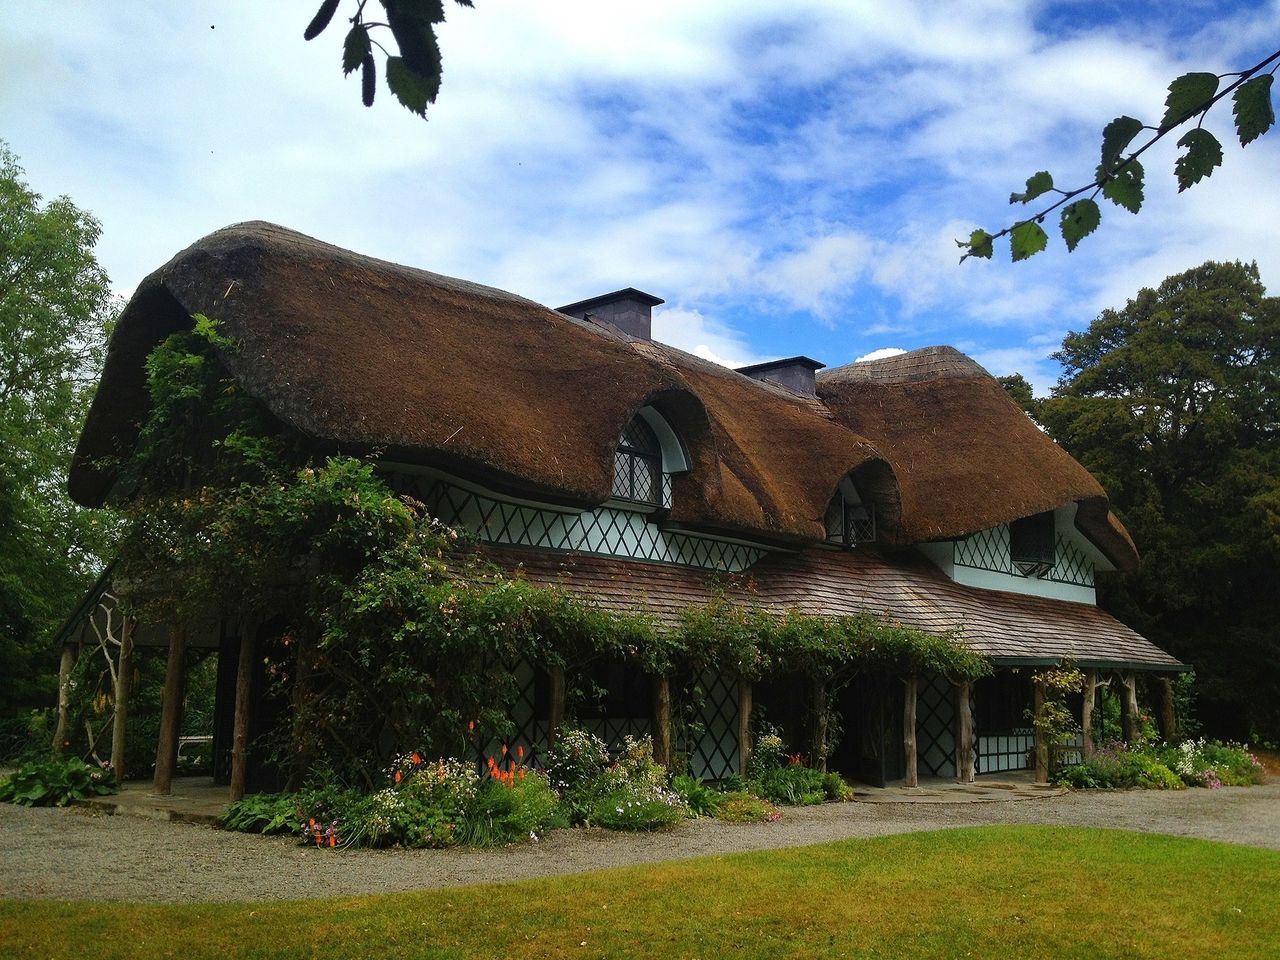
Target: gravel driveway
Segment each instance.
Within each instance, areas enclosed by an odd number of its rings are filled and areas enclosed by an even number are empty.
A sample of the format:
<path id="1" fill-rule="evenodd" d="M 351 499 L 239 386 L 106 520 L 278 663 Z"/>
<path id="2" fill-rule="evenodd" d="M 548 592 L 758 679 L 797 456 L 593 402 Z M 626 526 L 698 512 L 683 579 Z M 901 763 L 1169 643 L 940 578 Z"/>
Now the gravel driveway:
<path id="1" fill-rule="evenodd" d="M 316 851 L 291 840 L 221 832 L 211 828 L 122 816 L 105 816 L 78 809 L 26 809 L 0 803 L 0 897 L 187 902 L 288 899 L 397 891 L 554 875 L 695 856 L 803 845 L 846 838 L 989 824 L 1036 824 L 1108 827 L 1195 837 L 1280 849 L 1280 780 L 1262 786 L 1219 790 L 1091 792 L 1016 802 L 944 805 L 843 803 L 787 810 L 777 824 L 728 824 L 700 819 L 659 834 L 622 834 L 583 829 L 554 831 L 539 842 L 500 850 L 386 851 Z"/>

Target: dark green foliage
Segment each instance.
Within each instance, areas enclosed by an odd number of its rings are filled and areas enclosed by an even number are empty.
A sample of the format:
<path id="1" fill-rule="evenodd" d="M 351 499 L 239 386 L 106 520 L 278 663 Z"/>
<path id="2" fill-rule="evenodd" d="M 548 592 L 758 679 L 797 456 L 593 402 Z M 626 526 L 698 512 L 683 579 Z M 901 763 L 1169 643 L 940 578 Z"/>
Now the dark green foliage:
<path id="1" fill-rule="evenodd" d="M 1252 733 L 1272 739 L 1280 734 L 1280 645 L 1274 629 L 1280 615 L 1280 427 L 1280 300 L 1266 296 L 1255 265 L 1210 262 L 1141 291 L 1121 310 L 1105 310 L 1086 331 L 1069 334 L 1057 356 L 1066 371 L 1052 397 L 1040 403 L 1037 415 L 1053 437 L 1100 480 L 1142 553 L 1136 574 L 1100 581 L 1102 604 L 1162 647 L 1195 666 L 1200 683 L 1202 721 L 1211 732 L 1244 740 Z"/>
<path id="2" fill-rule="evenodd" d="M 811 805 L 823 803 L 828 799 L 825 786 L 825 774 L 821 771 L 801 766 L 786 766 L 763 771 L 747 780 L 750 792 L 772 803 L 786 805 Z"/>
<path id="3" fill-rule="evenodd" d="M 1085 789 L 1102 788 L 1184 789 L 1185 785 L 1178 775 L 1153 755 L 1143 750 L 1126 748 L 1124 743 L 1098 749 L 1093 756 L 1081 763 L 1067 766 L 1055 774 L 1055 781 L 1072 787 Z"/>
<path id="4" fill-rule="evenodd" d="M 12 716 L 54 703 L 58 651 L 49 639 L 93 580 L 110 523 L 106 514 L 91 515 L 71 502 L 65 490 L 66 472 L 103 355 L 105 333 L 113 307 L 108 280 L 92 254 L 101 229 L 96 220 L 63 197 L 45 203 L 29 188 L 16 158 L 0 141 L 0 659 L 6 671 L 0 687 L 0 717 Z"/>
<path id="5" fill-rule="evenodd" d="M 1180 192 L 1188 188 L 1211 174 L 1214 168 L 1221 165 L 1223 158 L 1221 143 L 1209 132 L 1200 127 L 1187 132 L 1178 142 L 1178 146 L 1186 148 L 1186 152 L 1175 161 L 1175 172 Z"/>
<path id="6" fill-rule="evenodd" d="M 1038 405 L 1031 384 L 1020 374 L 1015 374 L 998 377 L 998 381 L 1012 400 L 1031 416 L 1035 418 Z"/>
<path id="7" fill-rule="evenodd" d="M 724 795 L 700 779 L 686 774 L 677 776 L 672 779 L 672 789 L 680 798 L 692 815 L 700 817 L 715 816 Z"/>
<path id="8" fill-rule="evenodd" d="M 301 815 L 298 795 L 287 793 L 264 793 L 247 796 L 230 805 L 219 821 L 224 829 L 240 832 L 272 834 L 296 832 Z"/>
<path id="9" fill-rule="evenodd" d="M 25 763 L 0 784 L 0 801 L 26 806 L 64 806 L 74 801 L 117 792 L 110 772 L 98 766 L 88 764 L 77 758 L 53 758 Z"/>
<path id="10" fill-rule="evenodd" d="M 514 780 L 509 786 L 490 779 L 482 786 L 475 801 L 466 811 L 460 826 L 459 840 L 473 846 L 499 846 L 538 838 L 548 830 L 569 826 L 569 819 L 545 776 L 535 772 Z"/>
<path id="11" fill-rule="evenodd" d="M 1163 130 L 1176 126 L 1193 116 L 1203 111 L 1209 104 L 1217 90 L 1219 81 L 1215 74 L 1204 72 L 1192 72 L 1176 78 L 1169 86 L 1165 104 L 1166 110 L 1159 126 Z"/>
<path id="12" fill-rule="evenodd" d="M 1063 208 L 1061 216 L 1061 230 L 1069 251 L 1073 251 L 1082 239 L 1094 231 L 1100 223 L 1100 213 L 1097 203 L 1092 199 L 1087 198 L 1075 202 Z"/>
<path id="13" fill-rule="evenodd" d="M 1245 146 L 1267 131 L 1275 123 L 1275 114 L 1271 99 L 1271 90 L 1274 77 L 1270 74 L 1249 80 L 1238 88 L 1233 99 L 1233 113 L 1241 146 Z"/>
<path id="14" fill-rule="evenodd" d="M 1126 149 L 1144 126 L 1140 120 L 1126 116 L 1121 116 L 1108 123 L 1103 131 L 1101 150 L 1101 168 L 1103 172 L 1110 173 L 1114 171 Z"/>

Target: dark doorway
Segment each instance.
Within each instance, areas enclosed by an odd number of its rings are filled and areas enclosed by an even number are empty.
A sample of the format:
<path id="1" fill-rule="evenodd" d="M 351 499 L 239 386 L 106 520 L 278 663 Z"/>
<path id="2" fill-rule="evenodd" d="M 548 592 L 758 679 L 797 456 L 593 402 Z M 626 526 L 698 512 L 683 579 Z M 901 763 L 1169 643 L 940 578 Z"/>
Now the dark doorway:
<path id="1" fill-rule="evenodd" d="M 905 760 L 903 750 L 903 723 L 904 691 L 902 683 L 895 677 L 884 675 L 861 675 L 845 686 L 837 695 L 837 704 L 845 726 L 844 734 L 837 745 L 829 762 L 831 768 L 857 781 L 880 787 L 905 776 Z"/>

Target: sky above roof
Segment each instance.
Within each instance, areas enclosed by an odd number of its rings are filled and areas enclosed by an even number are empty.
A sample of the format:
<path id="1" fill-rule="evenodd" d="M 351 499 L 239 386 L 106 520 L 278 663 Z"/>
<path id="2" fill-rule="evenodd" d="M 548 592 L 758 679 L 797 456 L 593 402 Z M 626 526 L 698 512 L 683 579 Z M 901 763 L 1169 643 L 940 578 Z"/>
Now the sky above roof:
<path id="1" fill-rule="evenodd" d="M 1086 183 L 1097 163 L 1101 126 L 1117 115 L 1158 119 L 1168 82 L 1183 72 L 1242 70 L 1280 47 L 1280 2 L 948 2 L 573 0 L 477 0 L 473 11 L 451 5 L 440 32 L 445 82 L 426 123 L 399 106 L 382 85 L 373 110 L 360 106 L 358 80 L 340 75 L 341 23 L 308 44 L 300 37 L 318 2 L 244 3 L 20 5 L 0 23 L 0 131 L 40 194 L 69 196 L 103 223 L 98 255 L 121 295 L 193 240 L 228 223 L 262 218 L 367 254 L 507 289 L 553 307 L 631 285 L 667 300 L 655 313 L 655 338 L 732 366 L 801 353 L 835 366 L 887 349 L 953 344 L 999 375 L 1019 370 L 1045 392 L 1059 374 L 1051 355 L 1065 334 L 1169 275 L 1211 259 L 1257 260 L 1264 282 L 1280 289 L 1279 132 L 1241 150 L 1225 103 L 1205 123 L 1225 144 L 1225 164 L 1212 178 L 1178 196 L 1170 141 L 1147 154 L 1147 204 L 1137 217 L 1107 204 L 1101 229 L 1070 256 L 1052 230 L 1049 251 L 1018 265 L 998 246 L 995 260 L 958 263 L 957 238 L 1012 222 L 1008 195 L 1036 170 L 1047 169 L 1066 187 Z"/>

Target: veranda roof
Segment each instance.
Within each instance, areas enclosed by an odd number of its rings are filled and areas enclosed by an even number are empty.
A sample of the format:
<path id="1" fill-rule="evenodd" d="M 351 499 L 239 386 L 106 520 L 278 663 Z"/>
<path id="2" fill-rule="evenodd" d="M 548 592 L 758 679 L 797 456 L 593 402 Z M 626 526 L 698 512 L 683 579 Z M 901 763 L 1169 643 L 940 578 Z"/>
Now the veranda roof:
<path id="1" fill-rule="evenodd" d="M 915 551 L 895 551 L 890 555 L 876 547 L 863 546 L 848 552 L 814 548 L 791 554 L 775 553 L 757 562 L 745 576 L 726 579 L 694 568 L 578 554 L 554 554 L 511 548 L 484 548 L 484 555 L 533 583 L 560 586 L 608 610 L 649 613 L 663 627 L 674 627 L 683 609 L 723 595 L 735 602 L 776 610 L 831 616 L 871 613 L 900 624 L 938 634 L 954 628 L 972 649 L 998 662 L 1053 663 L 1068 657 L 1083 667 L 1180 670 L 1182 663 L 1094 605 L 970 587 L 955 583 Z"/>

